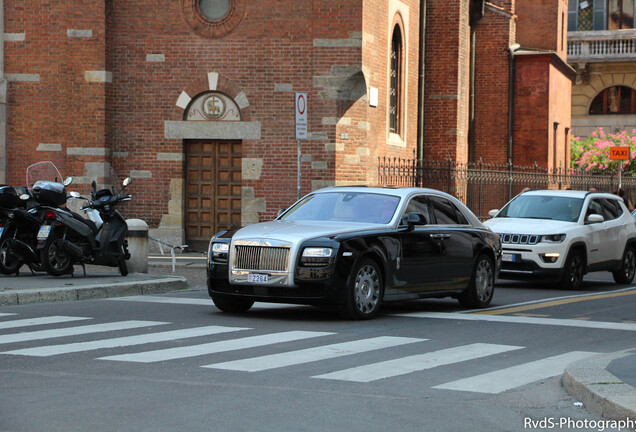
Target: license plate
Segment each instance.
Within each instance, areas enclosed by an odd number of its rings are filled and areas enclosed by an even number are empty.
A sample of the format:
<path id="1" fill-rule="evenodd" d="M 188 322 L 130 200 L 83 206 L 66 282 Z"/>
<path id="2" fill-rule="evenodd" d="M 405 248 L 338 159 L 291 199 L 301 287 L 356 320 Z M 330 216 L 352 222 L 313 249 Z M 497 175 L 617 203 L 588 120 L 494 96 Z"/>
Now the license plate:
<path id="1" fill-rule="evenodd" d="M 249 273 L 248 276 L 248 282 L 253 283 L 264 284 L 268 283 L 268 275 L 266 274 Z"/>
<path id="2" fill-rule="evenodd" d="M 51 230 L 51 226 L 49 225 L 42 225 L 37 235 L 37 240 L 45 240 L 47 239 L 49 235 Z"/>
<path id="3" fill-rule="evenodd" d="M 504 253 L 502 256 L 502 261 L 507 262 L 515 262 L 520 261 L 520 256 L 517 254 L 508 254 Z"/>

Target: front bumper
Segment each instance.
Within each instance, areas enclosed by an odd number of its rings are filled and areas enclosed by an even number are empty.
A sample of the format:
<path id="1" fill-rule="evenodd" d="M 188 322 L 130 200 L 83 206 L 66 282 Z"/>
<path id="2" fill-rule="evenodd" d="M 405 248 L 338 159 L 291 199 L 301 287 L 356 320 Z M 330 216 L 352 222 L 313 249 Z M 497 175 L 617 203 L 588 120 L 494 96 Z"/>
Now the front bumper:
<path id="1" fill-rule="evenodd" d="M 522 246 L 518 245 L 504 244 L 502 248 L 502 264 L 500 274 L 500 278 L 515 279 L 541 278 L 543 279 L 557 279 L 561 277 L 567 257 L 567 245 L 563 243 L 539 243 L 534 245 L 526 245 Z M 551 263 L 552 259 L 546 257 L 553 254 L 558 254 L 558 257 Z"/>
<path id="2" fill-rule="evenodd" d="M 261 285 L 257 284 L 230 284 L 227 265 L 211 263 L 207 270 L 207 284 L 208 292 L 211 297 L 218 296 L 240 298 L 249 298 L 255 301 L 266 302 L 321 305 L 337 306 L 343 303 L 345 289 L 342 283 L 332 275 L 311 281 L 299 281 L 297 278 L 295 286 L 282 286 L 278 284 Z"/>

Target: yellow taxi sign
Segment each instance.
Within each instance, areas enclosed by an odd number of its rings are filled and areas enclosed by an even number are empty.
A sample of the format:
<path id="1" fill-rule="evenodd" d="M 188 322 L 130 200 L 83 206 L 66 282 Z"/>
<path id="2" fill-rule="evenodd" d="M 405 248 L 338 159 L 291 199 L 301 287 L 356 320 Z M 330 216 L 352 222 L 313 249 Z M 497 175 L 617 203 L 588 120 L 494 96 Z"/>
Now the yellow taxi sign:
<path id="1" fill-rule="evenodd" d="M 629 160 L 629 149 L 631 149 L 627 146 L 617 146 L 613 147 L 610 147 L 610 159 L 613 160 Z"/>

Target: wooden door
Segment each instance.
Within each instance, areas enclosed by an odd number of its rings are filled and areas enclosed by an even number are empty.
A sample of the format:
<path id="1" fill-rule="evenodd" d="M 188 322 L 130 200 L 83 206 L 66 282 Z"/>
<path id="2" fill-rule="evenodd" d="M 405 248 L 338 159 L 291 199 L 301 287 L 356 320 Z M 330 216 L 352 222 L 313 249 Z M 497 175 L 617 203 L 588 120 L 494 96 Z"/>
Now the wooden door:
<path id="1" fill-rule="evenodd" d="M 242 164 L 241 141 L 197 140 L 186 140 L 186 207 L 185 212 L 186 242 L 192 249 L 205 251 L 212 235 L 219 231 L 231 228 L 238 228 L 241 224 L 241 174 Z"/>

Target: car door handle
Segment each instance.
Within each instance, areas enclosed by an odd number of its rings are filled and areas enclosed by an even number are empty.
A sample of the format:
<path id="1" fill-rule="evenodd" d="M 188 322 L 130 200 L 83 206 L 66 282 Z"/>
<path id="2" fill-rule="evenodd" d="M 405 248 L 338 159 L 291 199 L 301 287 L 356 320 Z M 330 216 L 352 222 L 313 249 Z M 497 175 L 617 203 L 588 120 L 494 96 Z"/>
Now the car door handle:
<path id="1" fill-rule="evenodd" d="M 447 239 L 451 237 L 451 234 L 445 233 L 441 233 L 439 234 L 430 234 L 430 238 L 433 239 L 440 240 Z"/>

